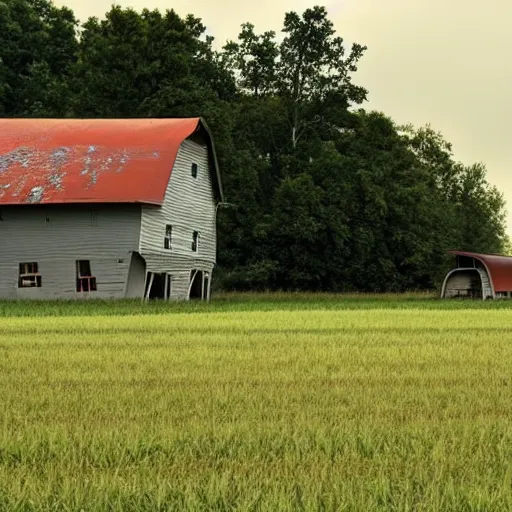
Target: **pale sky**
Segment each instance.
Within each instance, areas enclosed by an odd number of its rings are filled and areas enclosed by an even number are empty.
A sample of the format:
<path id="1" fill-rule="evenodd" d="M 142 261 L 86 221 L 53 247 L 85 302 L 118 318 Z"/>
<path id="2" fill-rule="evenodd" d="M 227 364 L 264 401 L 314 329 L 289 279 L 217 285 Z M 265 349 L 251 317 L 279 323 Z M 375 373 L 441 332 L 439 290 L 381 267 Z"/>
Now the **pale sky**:
<path id="1" fill-rule="evenodd" d="M 228 39 L 235 39 L 243 22 L 249 21 L 255 25 L 257 33 L 267 30 L 280 31 L 285 13 L 291 10 L 300 12 L 315 5 L 325 5 L 338 32 L 348 43 L 355 42 L 369 46 L 353 81 L 369 89 L 369 102 L 363 107 L 382 111 L 399 123 L 412 123 L 418 127 L 429 123 L 452 143 L 456 159 L 465 163 L 484 162 L 488 170 L 488 180 L 503 192 L 507 200 L 509 232 L 512 236 L 512 179 L 510 171 L 512 155 L 507 147 L 512 115 L 512 67 L 506 59 L 512 44 L 512 2 L 508 0 L 327 0 L 261 0 L 249 2 L 242 0 L 117 0 L 119 5 L 140 10 L 145 7 L 163 10 L 173 8 L 182 16 L 191 13 L 201 18 L 220 46 Z M 89 16 L 102 17 L 110 8 L 112 2 L 107 0 L 55 0 L 56 4 L 70 6 L 82 22 Z"/>

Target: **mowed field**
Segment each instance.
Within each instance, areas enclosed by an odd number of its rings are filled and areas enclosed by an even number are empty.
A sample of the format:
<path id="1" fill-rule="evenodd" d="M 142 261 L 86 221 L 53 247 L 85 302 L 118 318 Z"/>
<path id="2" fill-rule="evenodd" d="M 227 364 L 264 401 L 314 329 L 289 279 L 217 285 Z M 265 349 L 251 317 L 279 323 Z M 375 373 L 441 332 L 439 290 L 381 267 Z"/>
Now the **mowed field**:
<path id="1" fill-rule="evenodd" d="M 0 510 L 116 510 L 123 511 L 200 510 L 495 511 L 512 510 L 512 304 L 505 302 L 443 302 L 429 298 L 302 296 L 225 297 L 208 304 L 79 303 L 0 303 Z"/>

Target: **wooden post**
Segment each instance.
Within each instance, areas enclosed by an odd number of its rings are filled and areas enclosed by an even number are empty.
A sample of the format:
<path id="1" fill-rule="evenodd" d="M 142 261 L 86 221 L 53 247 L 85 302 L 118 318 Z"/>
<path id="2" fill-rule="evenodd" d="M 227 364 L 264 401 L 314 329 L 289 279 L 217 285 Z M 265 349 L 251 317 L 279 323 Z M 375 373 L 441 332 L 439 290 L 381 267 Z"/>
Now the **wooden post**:
<path id="1" fill-rule="evenodd" d="M 201 300 L 202 302 L 205 298 L 205 273 L 206 272 L 202 271 L 202 277 L 201 294 Z"/>
<path id="2" fill-rule="evenodd" d="M 168 286 L 169 276 L 166 272 L 165 275 L 164 292 L 164 300 L 168 300 Z"/>
<path id="3" fill-rule="evenodd" d="M 169 285 L 168 292 L 168 300 L 172 299 L 171 298 L 172 292 L 172 274 L 169 273 L 168 276 L 168 287 Z"/>
<path id="4" fill-rule="evenodd" d="M 208 278 L 207 295 L 207 299 L 208 303 L 210 301 L 211 293 L 211 272 L 208 273 Z"/>
<path id="5" fill-rule="evenodd" d="M 154 273 L 152 272 L 150 272 L 151 276 L 150 275 L 149 285 L 147 290 L 145 299 L 148 300 L 149 298 L 151 289 L 153 284 L 154 278 Z"/>
<path id="6" fill-rule="evenodd" d="M 147 284 L 148 280 L 148 274 L 149 274 L 146 270 L 145 272 L 145 276 L 143 292 L 141 299 L 143 301 L 145 301 L 145 297 Z"/>

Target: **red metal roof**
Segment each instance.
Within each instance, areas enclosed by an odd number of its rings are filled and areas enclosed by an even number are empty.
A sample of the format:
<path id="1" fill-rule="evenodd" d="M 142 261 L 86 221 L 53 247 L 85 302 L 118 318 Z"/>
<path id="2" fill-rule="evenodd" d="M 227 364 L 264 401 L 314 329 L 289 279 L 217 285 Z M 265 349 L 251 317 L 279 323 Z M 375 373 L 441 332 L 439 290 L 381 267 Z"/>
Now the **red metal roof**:
<path id="1" fill-rule="evenodd" d="M 512 291 L 512 257 L 492 254 L 485 254 L 460 251 L 450 251 L 450 254 L 469 257 L 479 260 L 487 269 L 493 285 L 494 292 Z"/>
<path id="2" fill-rule="evenodd" d="M 91 120 L 69 119 L 0 119 L 0 205 L 36 203 L 42 204 L 79 203 L 136 203 L 161 204 L 163 199 L 179 147 L 184 140 L 198 130 L 205 129 L 212 157 L 218 191 L 222 195 L 219 175 L 212 142 L 207 127 L 200 118 L 181 119 L 107 119 Z"/>

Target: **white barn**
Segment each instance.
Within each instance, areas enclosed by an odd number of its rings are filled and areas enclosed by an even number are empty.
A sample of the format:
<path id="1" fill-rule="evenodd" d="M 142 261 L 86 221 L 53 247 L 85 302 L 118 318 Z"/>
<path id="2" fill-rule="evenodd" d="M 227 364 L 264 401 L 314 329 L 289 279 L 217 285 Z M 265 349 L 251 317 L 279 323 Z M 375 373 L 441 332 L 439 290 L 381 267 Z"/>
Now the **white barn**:
<path id="1" fill-rule="evenodd" d="M 41 119 L 0 119 L 0 299 L 103 298 L 154 298 L 187 300 L 192 297 L 209 299 L 212 273 L 216 262 L 216 213 L 223 196 L 221 180 L 212 138 L 204 121 L 199 118 L 184 119 L 53 120 Z"/>

